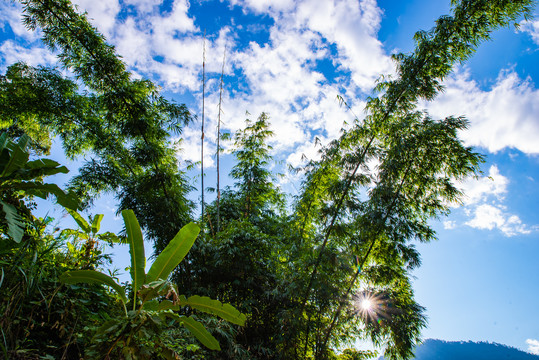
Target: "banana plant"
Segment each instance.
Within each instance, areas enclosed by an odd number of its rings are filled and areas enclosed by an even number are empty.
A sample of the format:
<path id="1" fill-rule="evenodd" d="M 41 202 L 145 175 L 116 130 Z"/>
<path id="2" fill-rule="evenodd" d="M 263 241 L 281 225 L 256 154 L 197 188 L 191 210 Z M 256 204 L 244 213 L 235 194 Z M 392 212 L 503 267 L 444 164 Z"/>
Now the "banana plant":
<path id="1" fill-rule="evenodd" d="M 111 277 L 98 271 L 90 270 L 69 271 L 63 274 L 60 279 L 64 284 L 89 283 L 107 285 L 116 292 L 124 310 L 124 318 L 106 322 L 97 332 L 106 335 L 110 340 L 110 334 L 117 334 L 116 338 L 108 352 L 115 346 L 122 346 L 122 352 L 126 358 L 140 358 L 141 351 L 129 347 L 138 333 L 145 327 L 159 328 L 163 331 L 173 322 L 178 322 L 190 331 L 203 345 L 212 350 L 220 350 L 219 343 L 208 331 L 205 327 L 192 316 L 186 316 L 179 313 L 182 306 L 214 315 L 232 323 L 243 326 L 247 317 L 229 304 L 225 304 L 207 297 L 197 296 L 186 297 L 178 294 L 177 287 L 167 279 L 173 270 L 184 258 L 191 248 L 200 230 L 196 224 L 190 223 L 184 226 L 155 260 L 146 274 L 146 262 L 142 232 L 133 210 L 123 210 L 122 214 L 125 224 L 131 260 L 130 268 L 132 293 L 130 300 L 126 294 L 126 290 Z M 162 344 L 155 344 L 152 349 L 159 348 L 159 354 L 168 359 L 175 359 L 174 352 Z M 159 338 L 159 332 L 154 331 L 155 336 Z M 151 331 L 146 329 L 143 333 L 147 334 Z"/>
<path id="2" fill-rule="evenodd" d="M 26 135 L 21 136 L 17 143 L 11 141 L 6 133 L 1 133 L 0 138 L 0 204 L 3 211 L 3 218 L 7 225 L 7 233 L 15 242 L 20 243 L 24 233 L 25 225 L 24 221 L 13 201 L 9 202 L 8 197 L 13 194 L 19 194 L 25 196 L 36 196 L 45 199 L 51 195 L 55 196 L 58 204 L 67 209 L 77 210 L 80 201 L 71 193 L 66 193 L 56 185 L 42 182 L 42 177 L 68 172 L 67 168 L 50 159 L 40 159 L 29 161 L 29 152 L 27 148 L 31 139 Z"/>
<path id="3" fill-rule="evenodd" d="M 66 209 L 78 225 L 80 229 L 66 229 L 62 230 L 62 235 L 66 235 L 73 238 L 73 243 L 68 242 L 67 246 L 70 252 L 77 260 L 82 269 L 86 269 L 95 265 L 96 255 L 100 254 L 98 243 L 106 242 L 110 245 L 117 243 L 126 243 L 125 237 L 117 235 L 111 232 L 105 232 L 99 233 L 104 214 L 99 214 L 89 218 L 88 222 L 77 212 L 70 209 Z M 83 242 L 82 246 L 78 247 L 78 245 Z"/>

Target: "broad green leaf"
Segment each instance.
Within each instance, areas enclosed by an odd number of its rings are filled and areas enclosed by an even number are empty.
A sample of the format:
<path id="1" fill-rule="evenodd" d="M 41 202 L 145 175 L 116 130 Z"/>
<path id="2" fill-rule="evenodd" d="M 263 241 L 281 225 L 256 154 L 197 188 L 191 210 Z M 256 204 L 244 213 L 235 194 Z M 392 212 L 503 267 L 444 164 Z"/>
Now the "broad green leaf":
<path id="1" fill-rule="evenodd" d="M 174 305 L 174 303 L 172 301 L 168 300 L 164 300 L 159 303 L 158 310 L 171 310 L 175 311 L 179 310 L 179 305 Z"/>
<path id="2" fill-rule="evenodd" d="M 224 304 L 217 300 L 214 300 L 208 297 L 204 297 L 196 295 L 187 298 L 186 300 L 184 296 L 180 297 L 180 305 L 184 306 L 186 305 L 198 310 L 218 316 L 225 320 L 238 325 L 244 326 L 246 320 L 246 316 L 238 311 L 236 308 L 229 304 Z"/>
<path id="3" fill-rule="evenodd" d="M 156 300 L 149 300 L 143 304 L 143 309 L 146 310 L 151 311 L 155 311 L 159 310 L 159 302 Z"/>
<path id="4" fill-rule="evenodd" d="M 74 210 L 78 210 L 80 206 L 80 200 L 74 192 L 70 191 L 66 193 L 62 191 L 61 193 L 55 194 L 57 203 L 65 208 L 73 209 Z"/>
<path id="5" fill-rule="evenodd" d="M 100 226 L 100 224 L 104 216 L 103 214 L 98 214 L 94 216 L 91 227 L 92 227 L 92 233 L 97 234 L 95 233 L 99 232 Z"/>
<path id="6" fill-rule="evenodd" d="M 8 234 L 15 242 L 20 243 L 24 234 L 25 225 L 21 216 L 17 212 L 16 208 L 13 205 L 0 201 L 0 203 L 5 214 L 5 218 L 8 226 Z"/>
<path id="7" fill-rule="evenodd" d="M 67 173 L 68 171 L 66 167 L 64 166 L 60 166 L 60 163 L 57 162 L 53 160 L 44 158 L 45 159 L 39 159 L 27 162 L 25 166 L 26 169 L 31 169 L 52 168 L 57 168 L 63 172 Z"/>
<path id="8" fill-rule="evenodd" d="M 60 164 L 55 161 L 48 159 L 40 159 L 32 161 L 25 164 L 24 168 L 14 175 L 16 175 L 15 178 L 22 180 L 28 180 L 37 178 L 37 177 L 54 175 L 60 173 L 66 174 L 70 171 L 64 166 L 60 166 Z"/>
<path id="9" fill-rule="evenodd" d="M 69 229 L 65 229 L 61 231 L 62 236 L 63 235 L 72 236 L 76 238 L 83 239 L 87 239 L 90 237 L 86 234 L 79 230 Z"/>
<path id="10" fill-rule="evenodd" d="M 106 232 L 98 235 L 99 240 L 102 241 L 106 241 L 110 243 L 128 244 L 127 243 L 127 238 L 123 236 L 119 236 L 111 232 Z"/>
<path id="11" fill-rule="evenodd" d="M 79 214 L 75 211 L 70 209 L 66 209 L 66 210 L 73 218 L 77 223 L 80 228 L 86 233 L 89 234 L 91 230 L 90 226 L 86 220 Z"/>
<path id="12" fill-rule="evenodd" d="M 200 229 L 195 223 L 189 223 L 182 228 L 155 260 L 148 272 L 147 277 L 148 282 L 154 281 L 158 279 L 167 279 L 172 270 L 180 263 L 191 248 L 200 230 Z"/>
<path id="13" fill-rule="evenodd" d="M 0 152 L 4 150 L 6 147 L 9 141 L 8 136 L 6 132 L 3 132 L 0 136 Z"/>
<path id="14" fill-rule="evenodd" d="M 128 242 L 130 247 L 131 265 L 130 270 L 132 281 L 133 290 L 136 299 L 136 293 L 145 282 L 146 278 L 145 271 L 145 264 L 146 260 L 144 250 L 144 246 L 142 234 L 139 224 L 133 211 L 131 210 L 123 210 L 122 213 L 126 228 Z"/>
<path id="15" fill-rule="evenodd" d="M 180 322 L 206 347 L 211 350 L 221 350 L 218 341 L 207 330 L 201 323 L 197 321 L 192 317 L 180 316 L 176 314 L 170 313 L 166 313 L 165 315 L 176 320 Z"/>
<path id="16" fill-rule="evenodd" d="M 33 195 L 45 199 L 51 194 L 55 196 L 57 203 L 67 209 L 77 210 L 79 206 L 80 202 L 78 198 L 72 192 L 66 193 L 60 188 L 55 184 L 45 184 L 38 182 L 25 182 L 19 183 L 12 184 L 12 188 L 17 190 L 21 190 L 25 191 L 29 195 Z"/>
<path id="17" fill-rule="evenodd" d="M 67 284 L 84 283 L 94 283 L 101 284 L 109 286 L 115 290 L 118 294 L 125 306 L 127 302 L 127 298 L 125 294 L 124 288 L 118 284 L 109 276 L 100 272 L 92 270 L 76 270 L 66 272 L 60 276 L 60 281 Z"/>
<path id="18" fill-rule="evenodd" d="M 19 138 L 19 142 L 17 144 L 23 151 L 27 152 L 27 148 L 31 140 L 29 136 L 25 134 L 24 134 Z"/>
<path id="19" fill-rule="evenodd" d="M 170 292 L 170 291 L 174 291 L 174 288 L 170 282 L 166 280 L 160 280 L 152 282 L 143 284 L 140 288 L 138 292 L 143 302 L 149 301 L 149 300 L 153 299 L 158 296 L 163 296 Z"/>
<path id="20" fill-rule="evenodd" d="M 160 354 L 167 360 L 176 360 L 180 359 L 174 351 L 168 348 L 161 348 L 160 350 Z"/>
<path id="21" fill-rule="evenodd" d="M 30 154 L 26 151 L 25 147 L 20 147 L 27 142 L 27 136 L 23 135 L 20 139 L 19 144 L 16 144 L 11 142 L 7 145 L 10 150 L 10 155 L 3 167 L 2 172 L 0 176 L 8 176 L 13 172 L 17 170 L 22 168 L 27 162 Z"/>

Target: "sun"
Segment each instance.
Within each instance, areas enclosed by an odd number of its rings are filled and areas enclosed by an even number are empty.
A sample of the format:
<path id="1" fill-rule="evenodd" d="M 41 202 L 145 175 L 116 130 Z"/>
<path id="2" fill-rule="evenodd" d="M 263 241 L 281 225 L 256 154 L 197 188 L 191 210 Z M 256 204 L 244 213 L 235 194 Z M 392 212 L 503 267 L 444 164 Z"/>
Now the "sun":
<path id="1" fill-rule="evenodd" d="M 370 311 L 373 307 L 373 302 L 368 298 L 364 298 L 361 302 L 360 306 L 363 311 Z"/>

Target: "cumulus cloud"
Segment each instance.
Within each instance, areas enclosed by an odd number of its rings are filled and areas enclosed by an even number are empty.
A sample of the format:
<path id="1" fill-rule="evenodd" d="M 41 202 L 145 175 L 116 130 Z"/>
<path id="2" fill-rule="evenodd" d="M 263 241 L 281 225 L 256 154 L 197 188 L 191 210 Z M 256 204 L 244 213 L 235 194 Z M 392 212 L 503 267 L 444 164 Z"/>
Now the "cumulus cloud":
<path id="1" fill-rule="evenodd" d="M 508 213 L 504 211 L 503 207 L 487 204 L 483 204 L 476 207 L 473 211 L 473 218 L 465 224 L 471 227 L 479 229 L 488 230 L 499 229 L 505 236 L 509 237 L 521 234 L 528 234 L 532 231 L 525 225 L 524 225 L 519 217 Z"/>
<path id="2" fill-rule="evenodd" d="M 528 345 L 528 351 L 533 354 L 538 355 L 539 355 L 539 340 L 533 339 L 527 339 L 526 342 Z"/>
<path id="3" fill-rule="evenodd" d="M 310 0 L 299 3 L 295 20 L 298 27 L 304 26 L 319 33 L 326 39 L 337 46 L 339 66 L 351 72 L 351 78 L 355 85 L 359 86 L 364 92 L 368 92 L 373 86 L 374 80 L 382 74 L 387 74 L 394 71 L 390 59 L 384 51 L 381 43 L 376 36 L 380 26 L 382 11 L 377 5 L 375 0 L 363 0 L 358 2 L 354 0 L 336 1 L 324 1 Z"/>
<path id="4" fill-rule="evenodd" d="M 528 234 L 536 229 L 523 223 L 519 216 L 508 211 L 504 204 L 505 197 L 508 192 L 509 179 L 500 173 L 499 168 L 495 165 L 491 165 L 487 174 L 478 178 L 471 178 L 464 181 L 458 186 L 464 194 L 463 202 L 462 202 L 464 213 L 470 218 L 463 224 L 470 227 L 483 230 L 500 230 L 505 236 L 509 237 L 521 234 Z M 450 230 L 456 228 L 458 225 L 456 221 L 452 220 L 443 222 L 444 228 Z"/>
<path id="5" fill-rule="evenodd" d="M 74 0 L 73 2 L 82 10 L 87 12 L 88 20 L 96 27 L 109 39 L 113 34 L 114 29 L 116 25 L 116 18 L 120 10 L 120 5 L 118 0 L 97 1 L 93 0 Z"/>
<path id="6" fill-rule="evenodd" d="M 270 140 L 276 152 L 281 158 L 298 164 L 302 154 L 316 157 L 315 140 L 326 143 L 338 136 L 344 122 L 352 120 L 352 115 L 341 108 L 336 100 L 338 94 L 346 96 L 358 114 L 365 103 L 358 100 L 371 90 L 377 77 L 381 74 L 394 71 L 389 58 L 377 36 L 382 14 L 375 0 L 303 0 L 299 1 L 285 0 L 264 1 L 256 0 L 231 0 L 229 7 L 241 7 L 245 15 L 273 19 L 268 26 L 260 26 L 259 32 L 265 35 L 248 44 L 239 42 L 242 28 L 223 25 L 217 34 L 208 34 L 206 42 L 207 74 L 206 109 L 207 129 L 215 129 L 217 122 L 218 82 L 225 45 L 228 51 L 225 74 L 234 79 L 234 84 L 226 84 L 223 99 L 223 130 L 233 132 L 244 126 L 245 111 L 249 111 L 253 120 L 264 110 L 270 115 L 272 129 L 276 135 Z M 200 115 L 203 32 L 195 24 L 195 18 L 190 12 L 189 0 L 176 0 L 164 11 L 160 0 L 144 1 L 138 0 L 108 1 L 74 0 L 80 11 L 86 11 L 90 20 L 115 47 L 136 77 L 151 78 L 168 91 L 192 94 L 196 101 L 190 105 Z M 40 58 L 50 63 L 52 59 L 42 50 L 30 47 L 25 51 L 11 43 L 5 43 L 6 64 L 17 57 L 35 61 Z M 10 5 L 9 11 L 2 11 L 2 24 L 15 24 L 14 18 L 20 14 L 20 9 Z M 193 129 L 185 131 L 184 144 L 188 142 L 199 143 L 198 124 Z M 214 146 L 215 131 L 207 131 L 207 146 Z M 323 60 L 325 68 L 332 68 L 330 76 L 319 68 Z M 195 156 L 195 152 L 187 150 L 188 158 Z M 23 29 L 17 28 L 20 34 L 27 34 Z"/>
<path id="7" fill-rule="evenodd" d="M 0 53 L 3 55 L 0 58 L 0 71 L 4 73 L 7 67 L 17 62 L 24 62 L 32 66 L 36 66 L 40 65 L 47 66 L 53 65 L 57 63 L 56 56 L 50 50 L 43 47 L 30 47 L 30 48 L 17 44 L 10 40 L 8 40 L 0 44 Z"/>
<path id="8" fill-rule="evenodd" d="M 497 166 L 493 164 L 489 169 L 487 176 L 484 176 L 477 179 L 471 178 L 461 183 L 459 187 L 464 194 L 464 198 L 463 201 L 464 205 L 473 205 L 487 200 L 490 198 L 494 198 L 497 200 L 503 200 L 504 196 L 507 192 L 507 187 L 509 183 L 509 179 L 501 174 Z"/>
<path id="9" fill-rule="evenodd" d="M 24 38 L 25 40 L 34 41 L 40 38 L 40 32 L 29 32 L 23 24 L 21 15 L 22 13 L 22 5 L 16 2 L 9 1 L 2 1 L 0 4 L 0 29 L 5 31 L 9 27 L 16 36 Z"/>
<path id="10" fill-rule="evenodd" d="M 528 33 L 536 44 L 539 45 L 539 20 L 533 20 L 531 21 L 524 21 L 520 23 L 520 31 L 522 31 Z"/>
<path id="11" fill-rule="evenodd" d="M 352 115 L 339 106 L 335 96 L 343 94 L 353 99 L 359 99 L 358 91 L 369 92 L 379 74 L 393 71 L 389 60 L 376 36 L 381 19 L 381 12 L 374 1 L 328 1 L 322 2 L 310 0 L 292 2 L 288 1 L 265 2 L 246 0 L 232 2 L 258 14 L 262 12 L 276 20 L 269 30 L 269 41 L 262 44 L 253 42 L 245 49 L 236 49 L 230 56 L 231 66 L 241 72 L 247 85 L 247 91 L 237 91 L 226 95 L 223 101 L 227 126 L 233 130 L 243 127 L 244 111 L 249 110 L 255 118 L 261 111 L 267 111 L 271 117 L 272 128 L 275 133 L 272 144 L 276 152 L 287 153 L 286 160 L 299 166 L 305 154 L 308 158 L 317 157 L 316 138 L 325 143 L 339 136 L 344 121 L 351 120 Z M 328 78 L 318 68 L 318 61 L 333 59 L 331 64 L 339 79 Z M 354 109 L 360 114 L 365 102 L 353 101 Z"/>
<path id="12" fill-rule="evenodd" d="M 269 13 L 275 14 L 280 12 L 293 9 L 295 4 L 295 0 L 270 0 L 272 1 L 264 0 L 232 0 L 229 2 L 233 5 L 240 6 L 246 9 L 249 9 L 253 11 L 258 14 Z"/>
<path id="13" fill-rule="evenodd" d="M 484 147 L 491 152 L 496 152 L 506 148 L 515 148 L 527 154 L 539 154 L 539 103 L 539 91 L 530 79 L 521 79 L 515 71 L 511 70 L 501 71 L 494 85 L 488 90 L 482 90 L 475 81 L 471 80 L 468 72 L 460 70 L 445 82 L 446 90 L 433 102 L 425 105 L 431 114 L 438 117 L 444 117 L 448 115 L 464 115 L 470 122 L 470 128 L 461 134 L 463 140 L 469 145 Z"/>

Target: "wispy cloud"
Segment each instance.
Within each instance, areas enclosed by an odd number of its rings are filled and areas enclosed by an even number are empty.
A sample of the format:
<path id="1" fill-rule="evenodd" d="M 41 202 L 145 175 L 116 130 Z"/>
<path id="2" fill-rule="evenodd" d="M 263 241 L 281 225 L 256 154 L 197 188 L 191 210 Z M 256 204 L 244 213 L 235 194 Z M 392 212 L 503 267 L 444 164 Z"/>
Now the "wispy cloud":
<path id="1" fill-rule="evenodd" d="M 533 339 L 527 339 L 526 342 L 528 345 L 528 351 L 533 354 L 538 355 L 539 355 L 539 340 Z"/>

